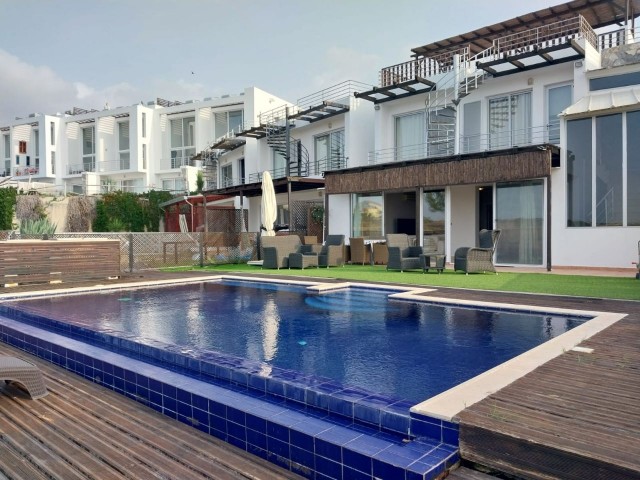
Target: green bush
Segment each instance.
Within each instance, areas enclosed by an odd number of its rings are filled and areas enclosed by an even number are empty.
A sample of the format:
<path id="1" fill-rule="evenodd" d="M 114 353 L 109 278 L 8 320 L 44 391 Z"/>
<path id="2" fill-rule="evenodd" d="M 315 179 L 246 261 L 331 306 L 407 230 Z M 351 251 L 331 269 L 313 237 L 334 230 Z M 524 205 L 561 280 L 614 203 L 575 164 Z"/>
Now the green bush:
<path id="1" fill-rule="evenodd" d="M 92 226 L 94 232 L 126 231 L 133 232 L 158 231 L 162 211 L 158 205 L 174 197 L 167 192 L 159 192 L 153 191 L 140 195 L 128 192 L 116 191 L 103 195 L 102 199 L 96 202 L 96 217 Z"/>
<path id="2" fill-rule="evenodd" d="M 34 219 L 28 219 L 21 222 L 20 227 L 20 233 L 24 235 L 31 235 L 54 234 L 58 225 L 52 223 L 46 218 Z"/>
<path id="3" fill-rule="evenodd" d="M 0 188 L 0 230 L 13 230 L 13 217 L 16 205 L 17 189 L 14 187 L 8 187 L 6 188 Z"/>

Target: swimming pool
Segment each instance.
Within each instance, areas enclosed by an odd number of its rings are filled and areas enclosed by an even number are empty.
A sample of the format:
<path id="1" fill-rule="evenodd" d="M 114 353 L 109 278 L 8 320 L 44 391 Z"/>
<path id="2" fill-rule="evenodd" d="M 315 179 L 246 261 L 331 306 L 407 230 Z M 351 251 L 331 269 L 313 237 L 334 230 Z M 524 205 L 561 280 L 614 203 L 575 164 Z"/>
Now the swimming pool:
<path id="1" fill-rule="evenodd" d="M 344 284 L 271 280 L 268 284 L 232 275 L 156 282 L 150 290 L 137 285 L 63 290 L 52 293 L 0 294 L 0 340 L 41 358 L 253 454 L 309 478 L 356 479 L 391 478 L 439 479 L 459 461 L 457 413 L 619 320 L 619 314 L 488 304 L 479 304 L 422 295 L 426 290 Z M 500 352 L 519 342 L 511 331 L 515 323 L 526 325 L 527 337 L 552 339 L 421 403 L 401 399 L 395 386 L 407 383 L 405 369 L 427 358 L 445 357 L 440 353 L 443 339 L 453 340 L 445 366 L 417 368 L 417 383 L 428 384 L 420 374 L 433 370 L 443 378 L 456 376 L 458 368 L 441 372 L 457 356 L 475 364 L 474 355 L 487 350 L 487 339 L 503 339 Z M 428 321 L 424 302 L 446 307 L 438 320 Z M 341 382 L 317 373 L 326 364 L 340 374 Z M 438 331 L 438 341 L 427 346 L 418 334 Z M 525 313 L 543 318 L 534 328 L 519 315 Z M 381 358 L 392 365 L 391 373 L 378 372 Z M 225 300 L 212 293 L 222 289 L 234 294 Z M 216 341 L 224 339 L 224 349 L 235 353 L 219 353 Z M 210 322 L 202 312 L 211 310 L 218 321 Z M 421 391 L 405 395 L 424 398 Z M 244 329 L 230 334 L 240 324 Z M 338 355 L 339 345 L 347 353 Z M 453 315 L 450 308 L 463 313 Z M 575 328 L 556 336 L 575 324 Z"/>
<path id="2" fill-rule="evenodd" d="M 0 311 L 15 310 L 101 332 L 122 334 L 179 346 L 192 351 L 216 351 L 279 368 L 291 370 L 416 403 L 449 389 L 583 323 L 584 317 L 438 305 L 389 298 L 396 290 L 349 287 L 321 293 L 309 291 L 308 286 L 224 280 L 151 289 L 140 289 L 73 296 L 55 296 L 5 304 Z"/>

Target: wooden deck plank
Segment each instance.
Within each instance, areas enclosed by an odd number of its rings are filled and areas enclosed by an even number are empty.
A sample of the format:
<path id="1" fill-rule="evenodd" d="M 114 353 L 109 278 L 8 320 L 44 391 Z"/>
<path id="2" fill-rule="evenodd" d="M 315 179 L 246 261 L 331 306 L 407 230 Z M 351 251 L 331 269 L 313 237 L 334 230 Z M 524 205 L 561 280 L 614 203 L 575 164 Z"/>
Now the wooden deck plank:
<path id="1" fill-rule="evenodd" d="M 50 394 L 35 401 L 12 385 L 0 389 L 0 448 L 11 445 L 0 462 L 0 478 L 19 479 L 57 478 L 90 480 L 167 478 L 194 479 L 266 479 L 271 480 L 296 479 L 300 477 L 221 441 L 160 414 L 135 402 L 46 362 L 0 343 L 0 353 L 19 356 L 36 365 L 42 370 Z"/>

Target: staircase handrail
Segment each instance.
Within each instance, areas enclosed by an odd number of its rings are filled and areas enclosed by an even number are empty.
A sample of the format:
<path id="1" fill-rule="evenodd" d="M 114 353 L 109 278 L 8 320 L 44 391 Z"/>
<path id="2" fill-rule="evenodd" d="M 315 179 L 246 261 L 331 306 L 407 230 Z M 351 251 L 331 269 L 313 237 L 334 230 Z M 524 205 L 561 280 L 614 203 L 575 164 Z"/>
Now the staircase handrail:
<path id="1" fill-rule="evenodd" d="M 321 104 L 325 101 L 334 102 L 345 99 L 350 99 L 355 92 L 370 90 L 374 87 L 359 81 L 349 80 L 345 81 L 306 96 L 299 98 L 296 104 L 299 110 L 304 110 L 308 108 L 317 106 Z"/>

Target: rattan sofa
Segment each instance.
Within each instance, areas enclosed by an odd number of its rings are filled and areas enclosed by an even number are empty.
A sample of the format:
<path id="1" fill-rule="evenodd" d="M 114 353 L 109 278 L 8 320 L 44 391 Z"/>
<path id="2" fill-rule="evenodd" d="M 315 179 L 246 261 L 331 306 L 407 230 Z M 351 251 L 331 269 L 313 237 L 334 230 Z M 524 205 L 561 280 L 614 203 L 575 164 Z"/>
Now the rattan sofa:
<path id="1" fill-rule="evenodd" d="M 482 230 L 479 234 L 479 247 L 461 247 L 456 250 L 454 258 L 454 271 L 462 271 L 466 273 L 487 272 L 496 272 L 493 260 L 494 253 L 500 236 L 501 230 Z"/>

